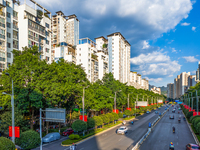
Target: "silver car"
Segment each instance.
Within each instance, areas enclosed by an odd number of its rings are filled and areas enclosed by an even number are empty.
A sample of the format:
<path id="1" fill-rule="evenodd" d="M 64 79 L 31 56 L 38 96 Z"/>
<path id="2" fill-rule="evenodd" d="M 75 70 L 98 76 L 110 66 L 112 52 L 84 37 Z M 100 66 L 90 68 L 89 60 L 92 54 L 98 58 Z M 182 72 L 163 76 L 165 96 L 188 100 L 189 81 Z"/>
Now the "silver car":
<path id="1" fill-rule="evenodd" d="M 46 136 L 42 138 L 42 142 L 45 143 L 47 143 L 60 139 L 60 134 L 57 132 L 52 132 L 54 133 L 50 133 L 46 135 Z"/>

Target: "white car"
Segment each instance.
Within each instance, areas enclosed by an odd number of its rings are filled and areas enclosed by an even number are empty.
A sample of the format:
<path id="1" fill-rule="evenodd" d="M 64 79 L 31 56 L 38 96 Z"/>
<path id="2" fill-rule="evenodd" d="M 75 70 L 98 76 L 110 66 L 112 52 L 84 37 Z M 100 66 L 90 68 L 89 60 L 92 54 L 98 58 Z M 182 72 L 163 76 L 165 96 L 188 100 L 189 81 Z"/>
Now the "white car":
<path id="1" fill-rule="evenodd" d="M 125 126 L 121 126 L 117 131 L 117 134 L 126 134 L 128 130 L 129 129 Z"/>

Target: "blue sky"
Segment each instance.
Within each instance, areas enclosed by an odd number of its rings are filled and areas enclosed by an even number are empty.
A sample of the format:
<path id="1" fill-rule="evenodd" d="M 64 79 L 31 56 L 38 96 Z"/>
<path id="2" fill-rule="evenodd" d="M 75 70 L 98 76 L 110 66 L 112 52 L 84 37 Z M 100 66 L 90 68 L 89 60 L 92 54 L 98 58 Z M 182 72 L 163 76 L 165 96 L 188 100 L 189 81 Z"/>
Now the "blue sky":
<path id="1" fill-rule="evenodd" d="M 191 72 L 191 74 L 195 74 L 195 70 L 197 70 L 198 62 L 200 59 L 200 41 L 199 43 L 200 35 L 200 1 L 190 0 L 133 0 L 72 0 L 35 0 L 40 4 L 50 11 L 54 15 L 56 11 L 61 11 L 66 15 L 76 14 L 80 22 L 80 38 L 88 37 L 93 40 L 97 37 L 102 36 L 106 36 L 114 32 L 121 32 L 124 37 L 128 40 L 131 45 L 131 71 L 136 71 L 149 80 L 149 84 L 157 86 L 165 86 L 169 83 L 173 82 L 175 77 L 182 72 Z"/>

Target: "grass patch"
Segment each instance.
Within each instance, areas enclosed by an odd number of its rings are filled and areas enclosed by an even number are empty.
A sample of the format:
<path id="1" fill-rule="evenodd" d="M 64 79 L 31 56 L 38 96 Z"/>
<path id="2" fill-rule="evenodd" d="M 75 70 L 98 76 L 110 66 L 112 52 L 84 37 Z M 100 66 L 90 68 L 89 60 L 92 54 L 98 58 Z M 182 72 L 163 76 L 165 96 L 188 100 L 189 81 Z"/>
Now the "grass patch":
<path id="1" fill-rule="evenodd" d="M 127 117 L 122 120 L 130 120 L 136 117 L 134 116 L 129 117 L 131 116 L 128 117 L 130 118 Z"/>
<path id="2" fill-rule="evenodd" d="M 63 145 L 69 145 L 77 142 L 82 140 L 82 138 L 78 138 L 80 139 L 72 139 L 74 140 L 68 139 L 62 142 Z"/>

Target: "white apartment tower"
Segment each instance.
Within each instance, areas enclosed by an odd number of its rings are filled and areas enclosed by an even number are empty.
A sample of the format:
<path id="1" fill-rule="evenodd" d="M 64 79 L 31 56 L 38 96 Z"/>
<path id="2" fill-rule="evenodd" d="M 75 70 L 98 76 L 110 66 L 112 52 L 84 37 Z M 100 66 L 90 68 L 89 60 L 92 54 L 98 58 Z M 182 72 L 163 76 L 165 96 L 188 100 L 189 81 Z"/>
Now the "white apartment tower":
<path id="1" fill-rule="evenodd" d="M 105 73 L 108 73 L 108 51 L 107 44 L 108 46 L 108 41 L 105 37 L 101 36 L 102 37 L 95 38 L 96 42 L 97 53 L 96 53 L 98 57 L 98 68 L 99 72 L 98 75 L 99 75 L 98 79 L 102 80 L 103 77 Z"/>
<path id="2" fill-rule="evenodd" d="M 96 43 L 91 40 L 88 38 L 82 38 L 84 39 L 79 39 L 79 44 L 77 46 L 76 64 L 82 66 L 84 70 L 87 75 L 88 80 L 91 82 L 95 82 L 99 77 L 99 66 L 97 52 Z"/>
<path id="3" fill-rule="evenodd" d="M 168 85 L 167 83 L 167 97 L 170 98 L 174 98 L 174 84 L 173 83 L 169 83 Z"/>
<path id="4" fill-rule="evenodd" d="M 50 20 L 51 15 L 50 12 L 40 5 L 35 2 L 34 0 L 30 0 L 30 2 L 34 5 L 34 9 L 26 4 L 26 0 L 24 0 L 24 4 L 20 5 L 20 2 L 15 1 L 11 0 L 0 0 L 0 72 L 1 72 L 13 62 L 13 56 L 12 51 L 13 49 L 18 50 L 23 50 L 22 48 L 28 46 L 26 47 L 31 47 L 36 44 L 39 48 L 40 53 L 41 51 L 41 59 L 46 59 L 48 63 L 50 62 L 51 52 L 50 53 L 51 43 L 51 18 Z"/>
<path id="5" fill-rule="evenodd" d="M 115 79 L 118 80 L 123 83 L 127 83 L 129 84 L 130 66 L 130 45 L 126 39 L 123 36 L 120 32 L 116 32 L 116 33 L 111 34 L 107 36 L 108 38 L 108 45 L 109 63 L 109 72 L 111 72 L 114 76 Z"/>

